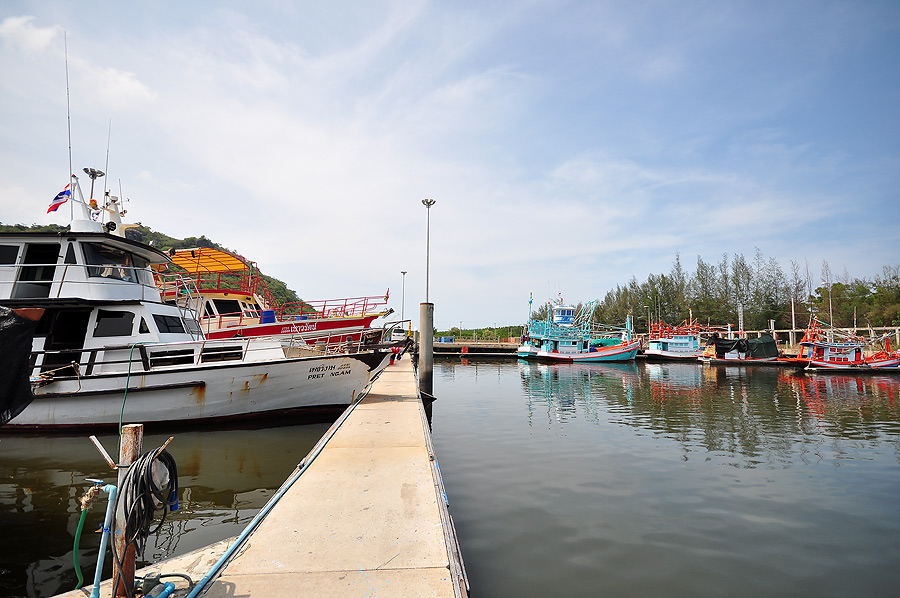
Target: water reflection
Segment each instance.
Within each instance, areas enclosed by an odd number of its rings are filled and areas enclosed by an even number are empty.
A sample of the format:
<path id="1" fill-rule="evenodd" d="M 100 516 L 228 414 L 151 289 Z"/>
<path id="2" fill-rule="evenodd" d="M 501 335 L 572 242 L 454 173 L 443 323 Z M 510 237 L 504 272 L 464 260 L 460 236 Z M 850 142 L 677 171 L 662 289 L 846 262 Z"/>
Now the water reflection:
<path id="1" fill-rule="evenodd" d="M 77 501 L 89 485 L 85 478 L 99 478 L 115 484 L 115 476 L 86 437 L 4 435 L 0 437 L 0 529 L 6 542 L 0 543 L 0 596 L 47 596 L 73 589 L 77 581 L 73 565 L 73 539 L 81 511 Z M 327 423 L 254 430 L 225 430 L 179 433 L 168 448 L 179 468 L 180 510 L 170 515 L 157 534 L 148 539 L 145 556 L 147 562 L 182 554 L 240 532 L 329 427 Z M 106 502 L 97 502 L 89 512 L 78 552 L 86 580 L 91 580 L 99 546 L 99 534 L 95 533 L 102 523 Z M 144 446 L 146 450 L 163 444 L 167 435 L 145 435 Z M 110 454 L 116 454 L 116 436 L 99 437 Z M 107 558 L 107 576 L 111 564 Z"/>
<path id="2" fill-rule="evenodd" d="M 712 366 L 700 364 L 663 363 L 629 364 L 548 364 L 520 361 L 518 367 L 530 426 L 537 416 L 561 424 L 582 420 L 597 424 L 611 421 L 660 433 L 680 443 L 686 451 L 701 450 L 744 456 L 739 465 L 752 467 L 764 462 L 780 462 L 791 453 L 791 444 L 810 436 L 861 439 L 900 435 L 900 376 L 808 375 L 801 371 L 770 367 Z"/>

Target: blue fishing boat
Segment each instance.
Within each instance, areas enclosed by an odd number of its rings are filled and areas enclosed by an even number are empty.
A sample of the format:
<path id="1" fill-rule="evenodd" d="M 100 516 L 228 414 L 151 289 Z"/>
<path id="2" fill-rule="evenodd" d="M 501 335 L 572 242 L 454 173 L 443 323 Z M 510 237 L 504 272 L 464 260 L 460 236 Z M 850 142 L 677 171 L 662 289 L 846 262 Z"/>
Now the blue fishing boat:
<path id="1" fill-rule="evenodd" d="M 618 334 L 611 329 L 602 331 L 590 321 L 596 301 L 591 301 L 579 310 L 570 305 L 558 305 L 549 310 L 547 319 L 530 319 L 523 344 L 517 349 L 518 358 L 574 362 L 600 362 L 633 360 L 641 346 L 641 340 L 632 338 L 632 324 L 630 314 L 627 318 L 625 328 Z"/>

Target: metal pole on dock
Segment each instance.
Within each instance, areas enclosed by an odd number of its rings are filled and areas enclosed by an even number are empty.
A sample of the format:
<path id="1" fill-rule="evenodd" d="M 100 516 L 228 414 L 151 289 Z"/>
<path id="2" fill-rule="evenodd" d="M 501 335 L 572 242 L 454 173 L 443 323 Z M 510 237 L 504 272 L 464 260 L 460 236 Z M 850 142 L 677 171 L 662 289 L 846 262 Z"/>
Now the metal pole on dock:
<path id="1" fill-rule="evenodd" d="M 433 321 L 434 305 L 431 303 L 420 303 L 420 333 L 418 374 L 419 378 L 419 390 L 433 396 L 433 340 L 434 332 Z"/>
<path id="2" fill-rule="evenodd" d="M 420 304 L 420 329 L 419 362 L 418 370 L 420 391 L 432 395 L 433 391 L 433 340 L 434 332 L 433 319 L 434 305 L 429 300 L 430 254 L 430 209 L 437 202 L 433 199 L 427 198 L 421 201 L 426 208 L 427 216 L 426 241 L 426 301 Z"/>
<path id="3" fill-rule="evenodd" d="M 122 560 L 122 574 L 121 579 L 117 565 L 113 562 L 113 596 L 122 597 L 133 594 L 135 563 L 135 547 L 133 543 L 126 548 L 124 507 L 117 510 L 114 531 L 114 558 Z M 130 424 L 122 427 L 122 432 L 119 455 L 118 486 L 120 493 L 124 491 L 122 486 L 129 467 L 142 453 L 143 424 Z M 126 594 L 126 583 L 129 590 Z"/>

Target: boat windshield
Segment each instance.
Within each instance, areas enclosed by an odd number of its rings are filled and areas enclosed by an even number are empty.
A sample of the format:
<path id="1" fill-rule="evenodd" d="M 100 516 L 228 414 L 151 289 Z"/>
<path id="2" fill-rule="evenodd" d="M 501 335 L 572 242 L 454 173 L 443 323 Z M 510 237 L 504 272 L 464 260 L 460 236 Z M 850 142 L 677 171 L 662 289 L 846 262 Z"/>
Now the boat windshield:
<path id="1" fill-rule="evenodd" d="M 97 243 L 83 243 L 85 259 L 88 266 L 88 276 L 110 278 L 131 282 L 141 282 L 139 271 L 147 267 L 148 262 L 124 250 Z"/>

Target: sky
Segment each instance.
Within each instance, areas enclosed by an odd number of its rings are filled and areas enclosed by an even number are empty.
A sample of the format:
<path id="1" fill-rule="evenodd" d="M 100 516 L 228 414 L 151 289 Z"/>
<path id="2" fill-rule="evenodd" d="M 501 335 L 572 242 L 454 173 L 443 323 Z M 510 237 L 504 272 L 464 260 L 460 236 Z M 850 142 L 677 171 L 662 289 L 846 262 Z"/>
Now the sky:
<path id="1" fill-rule="evenodd" d="M 0 10 L 0 223 L 68 224 L 68 209 L 45 215 L 49 202 L 68 182 L 67 76 L 73 171 L 92 166 L 107 171 L 106 184 L 127 198 L 125 222 L 137 222 L 174 237 L 205 236 L 245 256 L 309 300 L 390 294 L 390 306 L 417 325 L 420 302 L 426 301 L 426 244 L 430 249 L 428 288 L 436 328 L 518 325 L 527 320 L 529 293 L 537 303 L 562 296 L 569 304 L 602 297 L 617 285 L 670 270 L 677 254 L 689 273 L 699 257 L 716 263 L 724 253 L 775 257 L 788 273 L 790 259 L 856 277 L 872 277 L 900 260 L 900 2 L 810 1 L 381 1 L 128 2 L 4 0 Z M 425 197 L 436 201 L 429 213 L 421 202 Z"/>

